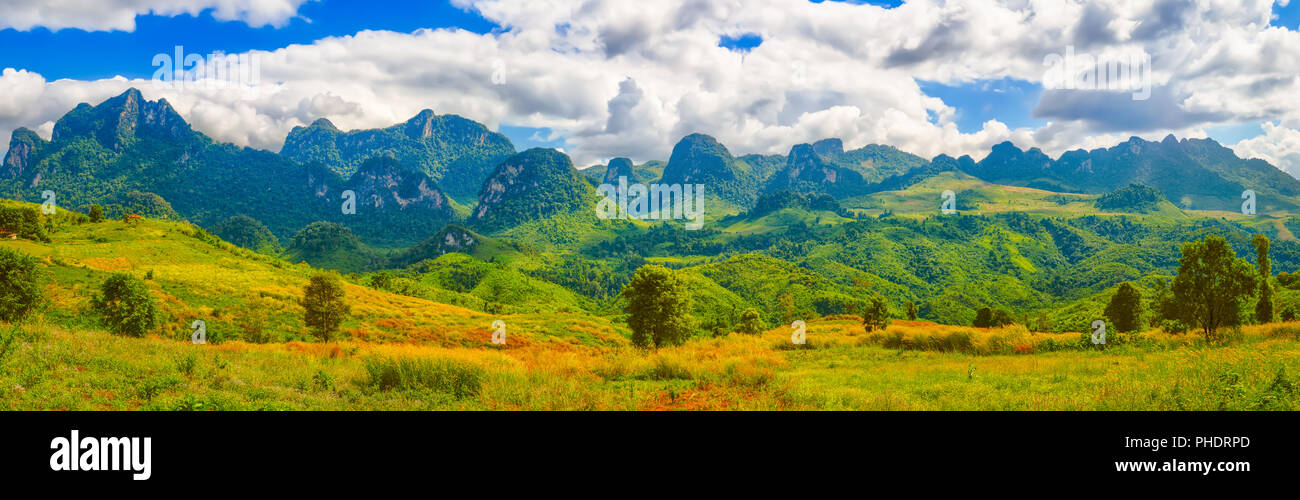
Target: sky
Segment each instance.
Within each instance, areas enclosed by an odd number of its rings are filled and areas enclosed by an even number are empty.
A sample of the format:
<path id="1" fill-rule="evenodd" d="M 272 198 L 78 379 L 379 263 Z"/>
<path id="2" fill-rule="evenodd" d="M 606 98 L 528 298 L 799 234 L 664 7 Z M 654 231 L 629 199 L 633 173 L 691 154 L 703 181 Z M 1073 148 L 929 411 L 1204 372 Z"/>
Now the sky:
<path id="1" fill-rule="evenodd" d="M 1216 139 L 1244 157 L 1260 158 L 1300 175 L 1300 0 L 894 0 L 866 1 L 748 0 L 422 0 L 6 0 L 0 7 L 0 147 L 6 150 L 12 130 L 25 126 L 49 139 L 58 118 L 81 102 L 96 103 L 136 86 L 150 99 L 165 98 L 197 129 L 219 140 L 278 152 L 289 130 L 326 117 L 341 129 L 378 128 L 405 121 L 424 109 L 471 118 L 507 135 L 518 148 L 553 147 L 566 151 L 580 168 L 623 155 L 638 162 L 666 159 L 680 137 L 697 132 L 715 136 L 734 153 L 786 153 L 796 144 L 837 136 L 850 148 L 883 143 L 929 158 L 940 154 L 982 156 L 1003 140 L 1056 155 L 1072 149 L 1109 147 L 1135 136 L 1155 141 L 1167 136 Z M 186 60 L 219 61 L 214 55 L 244 55 L 244 77 L 201 75 Z M 1080 77 L 1109 63 L 1135 71 L 1133 78 Z M 177 68 L 198 82 L 159 82 L 165 68 Z"/>

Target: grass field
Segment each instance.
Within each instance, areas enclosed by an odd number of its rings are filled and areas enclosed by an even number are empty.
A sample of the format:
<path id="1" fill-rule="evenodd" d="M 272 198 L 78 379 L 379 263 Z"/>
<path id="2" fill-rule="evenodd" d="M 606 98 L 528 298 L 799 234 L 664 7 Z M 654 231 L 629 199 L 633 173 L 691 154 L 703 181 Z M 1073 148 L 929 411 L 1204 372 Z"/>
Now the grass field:
<path id="1" fill-rule="evenodd" d="M 699 409 L 1044 410 L 1300 410 L 1300 325 L 1274 324 L 1249 327 L 1220 344 L 1206 345 L 1193 337 L 1148 333 L 1148 340 L 1102 349 L 1072 348 L 1039 352 L 1012 344 L 1010 355 L 991 351 L 950 352 L 879 345 L 892 334 L 911 335 L 970 333 L 980 345 L 999 335 L 1039 345 L 1054 335 L 1029 333 L 1018 328 L 987 330 L 905 322 L 872 336 L 849 320 L 810 321 L 807 346 L 794 349 L 784 328 L 756 336 L 734 334 L 720 339 L 694 339 L 682 346 L 649 351 L 626 346 L 524 345 L 499 350 L 484 340 L 478 347 L 441 347 L 413 342 L 382 344 L 358 342 L 251 344 L 235 341 L 210 346 L 160 338 L 127 338 L 92 330 L 75 330 L 39 324 L 5 328 L 0 344 L 0 403 L 6 409 L 109 410 L 487 409 L 674 410 Z"/>
<path id="2" fill-rule="evenodd" d="M 49 307 L 22 325 L 0 324 L 0 409 L 31 410 L 568 409 L 624 410 L 981 409 L 1020 410 L 1087 409 L 1199 410 L 1300 409 L 1300 323 L 1248 326 L 1209 345 L 1193 334 L 1174 335 L 1156 331 L 1110 337 L 1103 351 L 1080 334 L 1033 333 L 1020 326 L 984 329 L 899 320 L 885 330 L 868 333 L 850 315 L 808 320 L 807 346 L 792 346 L 787 327 L 756 334 L 692 339 L 682 346 L 648 350 L 631 347 L 627 327 L 610 319 L 578 312 L 492 314 L 347 283 L 346 290 L 353 311 L 336 341 L 315 341 L 302 325 L 301 289 L 314 269 L 230 246 L 182 223 L 148 220 L 136 223 L 62 224 L 52 234 L 51 243 L 3 239 L 0 246 L 37 256 L 52 278 L 46 286 Z M 164 323 L 156 334 L 137 339 L 104 332 L 87 306 L 98 284 L 115 271 L 143 277 L 161 305 Z M 265 318 L 266 335 L 251 339 L 239 327 L 253 311 Z M 189 324 L 197 318 L 206 321 L 210 344 L 191 344 Z M 490 344 L 493 321 L 505 321 L 509 339 L 504 347 Z"/>

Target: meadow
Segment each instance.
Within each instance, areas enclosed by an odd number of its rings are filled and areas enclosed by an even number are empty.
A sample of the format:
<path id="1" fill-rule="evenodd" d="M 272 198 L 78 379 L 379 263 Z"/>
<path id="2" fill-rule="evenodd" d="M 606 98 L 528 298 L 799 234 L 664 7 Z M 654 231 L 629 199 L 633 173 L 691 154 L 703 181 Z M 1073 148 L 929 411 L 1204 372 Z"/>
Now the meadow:
<path id="1" fill-rule="evenodd" d="M 877 334 L 868 334 L 852 320 L 827 319 L 808 322 L 808 345 L 790 345 L 788 328 L 761 334 L 692 339 L 682 346 L 645 350 L 623 345 L 519 346 L 503 349 L 491 345 L 484 334 L 479 347 L 444 347 L 413 342 L 379 343 L 353 341 L 253 344 L 237 341 L 203 345 L 157 337 L 129 338 L 94 330 L 71 329 L 38 323 L 4 327 L 0 347 L 0 405 L 15 410 L 847 410 L 1300 410 L 1300 323 L 1249 326 L 1217 343 L 1206 344 L 1192 336 L 1148 332 L 1145 340 L 1098 348 L 1074 347 L 1037 351 L 1047 341 L 1069 344 L 1072 334 L 1037 334 L 1016 326 L 988 330 L 902 321 Z M 925 347 L 890 347 L 880 344 L 895 335 L 914 338 L 968 333 L 977 347 L 967 351 Z M 1022 340 L 1005 351 L 993 349 L 1002 338 Z"/>
<path id="2" fill-rule="evenodd" d="M 230 245 L 186 223 L 157 220 L 86 223 L 57 216 L 49 242 L 7 238 L 0 246 L 36 256 L 50 278 L 44 286 L 49 305 L 22 324 L 0 324 L 0 408 L 15 410 L 960 410 L 1300 410 L 1300 322 L 1245 326 L 1210 344 L 1194 333 L 1173 334 L 1155 330 L 1133 334 L 1110 333 L 1105 348 L 1091 344 L 1087 334 L 1037 332 L 1018 325 L 990 329 L 898 320 L 883 330 L 866 332 L 855 315 L 836 315 L 807 319 L 807 345 L 792 345 L 788 326 L 753 335 L 701 332 L 680 346 L 645 349 L 632 346 L 626 323 L 582 310 L 509 311 L 494 313 L 376 289 L 351 276 L 345 286 L 352 313 L 336 339 L 319 341 L 303 327 L 300 297 L 313 268 Z M 162 308 L 163 324 L 155 333 L 139 338 L 107 333 L 87 306 L 99 283 L 117 271 L 143 277 Z M 208 344 L 191 343 L 190 324 L 198 318 L 207 322 Z M 507 324 L 507 344 L 492 345 L 493 321 Z M 713 270 L 722 281 L 739 273 L 725 266 Z"/>

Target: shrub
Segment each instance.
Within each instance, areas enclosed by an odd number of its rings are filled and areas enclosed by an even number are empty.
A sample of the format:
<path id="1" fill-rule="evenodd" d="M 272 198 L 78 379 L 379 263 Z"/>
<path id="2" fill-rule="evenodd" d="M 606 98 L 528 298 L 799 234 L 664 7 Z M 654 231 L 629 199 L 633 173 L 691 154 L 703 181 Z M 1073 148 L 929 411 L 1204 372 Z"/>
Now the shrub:
<path id="1" fill-rule="evenodd" d="M 747 308 L 741 315 L 740 320 L 737 326 L 737 331 L 741 333 L 752 334 L 757 334 L 761 332 L 764 326 L 759 311 L 753 308 Z"/>
<path id="2" fill-rule="evenodd" d="M 38 267 L 36 259 L 28 255 L 7 249 L 0 249 L 0 320 L 11 322 L 21 320 L 38 310 L 45 304 L 43 288 L 44 275 Z"/>
<path id="3" fill-rule="evenodd" d="M 87 214 L 91 223 L 97 223 L 101 222 L 105 219 L 103 208 L 98 204 L 91 205 Z"/>
<path id="4" fill-rule="evenodd" d="M 100 293 L 92 301 L 92 307 L 101 317 L 104 324 L 111 332 L 138 337 L 144 335 L 155 328 L 159 322 L 160 313 L 156 300 L 143 280 L 127 274 L 118 273 L 111 276 L 103 283 Z"/>
<path id="5" fill-rule="evenodd" d="M 448 358 L 400 358 L 371 358 L 364 361 L 364 366 L 371 386 L 380 390 L 402 389 L 407 390 L 429 390 L 439 393 L 450 395 L 458 399 L 477 395 L 481 389 L 485 373 L 483 368 L 470 362 Z"/>

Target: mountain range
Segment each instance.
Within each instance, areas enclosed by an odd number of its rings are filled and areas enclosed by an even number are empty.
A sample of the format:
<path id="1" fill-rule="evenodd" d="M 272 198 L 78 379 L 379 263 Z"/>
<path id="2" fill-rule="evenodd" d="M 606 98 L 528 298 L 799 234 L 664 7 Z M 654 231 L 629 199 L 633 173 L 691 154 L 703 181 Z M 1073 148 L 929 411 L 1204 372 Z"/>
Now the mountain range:
<path id="1" fill-rule="evenodd" d="M 218 143 L 194 129 L 164 100 L 146 101 L 138 90 L 132 89 L 97 105 L 81 104 L 57 121 L 49 142 L 27 128 L 15 129 L 0 172 L 0 197 L 37 202 L 43 190 L 54 190 L 61 206 L 82 209 L 94 203 L 112 205 L 115 213 L 146 210 L 133 201 L 156 195 L 170 205 L 177 215 L 209 229 L 238 216 L 252 217 L 283 242 L 317 220 L 341 224 L 370 246 L 406 247 L 435 235 L 449 223 L 460 223 L 489 236 L 530 221 L 583 210 L 595 200 L 593 185 L 616 182 L 620 175 L 635 183 L 701 184 L 717 204 L 707 211 L 717 217 L 748 211 L 762 194 L 786 191 L 848 200 L 880 192 L 903 189 L 947 172 L 959 172 L 991 183 L 1069 193 L 1102 194 L 1135 184 L 1151 187 L 1181 209 L 1236 211 L 1244 190 L 1256 191 L 1259 211 L 1300 209 L 1300 182 L 1262 160 L 1244 160 L 1213 140 L 1167 138 L 1156 143 L 1134 138 L 1110 148 L 1070 151 L 1054 159 L 1035 148 L 1023 150 L 1010 143 L 997 144 L 983 160 L 942 155 L 928 161 L 890 146 L 869 145 L 846 152 L 839 138 L 793 146 L 787 155 L 735 155 L 708 134 L 688 134 L 675 145 L 666 163 L 657 161 L 637 165 L 627 158 L 615 158 L 606 165 L 578 171 L 564 153 L 544 148 L 518 152 L 506 137 L 466 118 L 424 110 L 406 122 L 380 129 L 341 131 L 325 118 L 290 132 L 280 153 Z M 344 213 L 345 192 L 355 196 L 355 213 Z"/>

